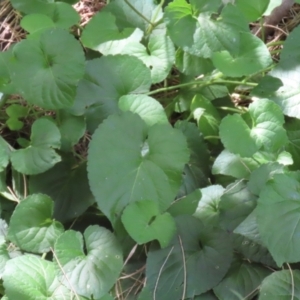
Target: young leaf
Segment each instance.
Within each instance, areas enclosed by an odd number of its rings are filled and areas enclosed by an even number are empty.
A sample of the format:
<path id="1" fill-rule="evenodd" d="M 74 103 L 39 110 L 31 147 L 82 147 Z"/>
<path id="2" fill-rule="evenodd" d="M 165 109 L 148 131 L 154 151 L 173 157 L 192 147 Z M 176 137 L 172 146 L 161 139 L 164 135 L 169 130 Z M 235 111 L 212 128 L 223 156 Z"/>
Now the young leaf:
<path id="1" fill-rule="evenodd" d="M 78 296 L 76 298 L 73 292 L 65 287 L 61 282 L 56 279 L 57 273 L 54 263 L 33 255 L 26 254 L 10 260 L 7 262 L 4 274 L 3 276 L 5 291 L 9 299 L 29 300 L 36 299 L 47 300 L 76 299 L 82 300 L 84 299 Z"/>
<path id="2" fill-rule="evenodd" d="M 207 291 L 219 283 L 228 270 L 232 259 L 232 250 L 230 240 L 225 232 L 207 227 L 199 220 L 191 216 L 183 215 L 176 218 L 178 233 L 167 248 L 163 249 L 150 249 L 148 256 L 146 269 L 147 285 L 153 296 L 153 298 L 158 299 L 170 300 L 193 297 Z"/>
<path id="3" fill-rule="evenodd" d="M 268 49 L 262 40 L 250 33 L 244 32 L 240 32 L 239 45 L 238 45 L 235 53 L 231 54 L 230 52 L 226 51 L 217 52 L 213 54 L 212 59 L 215 67 L 225 75 L 231 77 L 240 77 L 250 75 L 261 71 L 266 68 L 272 64 L 272 59 L 270 53 Z"/>
<path id="4" fill-rule="evenodd" d="M 31 252 L 40 253 L 48 252 L 58 237 L 64 230 L 62 225 L 58 222 L 52 219 L 53 207 L 53 203 L 52 199 L 45 195 L 39 194 L 35 194 L 28 197 L 20 202 L 14 211 L 10 221 L 8 233 L 8 239 L 17 245 L 20 249 Z"/>
<path id="5" fill-rule="evenodd" d="M 11 153 L 11 161 L 14 168 L 19 172 L 25 174 L 32 175 L 44 172 L 52 167 L 61 160 L 60 156 L 52 149 L 56 149 L 60 147 L 60 140 L 61 136 L 59 131 L 55 124 L 49 120 L 41 118 L 43 119 L 38 119 L 33 123 L 31 131 L 31 144 L 28 148 L 16 150 Z"/>
<path id="6" fill-rule="evenodd" d="M 78 294 L 86 297 L 89 299 L 93 298 L 98 299 L 105 295 L 112 287 L 116 281 L 123 266 L 122 252 L 121 247 L 112 233 L 107 229 L 94 225 L 87 228 L 83 234 L 84 241 L 81 233 L 70 230 L 61 235 L 56 242 L 54 251 L 58 260 L 56 265 L 61 265 L 63 269 L 59 277 L 61 284 L 70 288 L 73 287 Z M 87 250 L 85 255 L 84 246 Z"/>
<path id="7" fill-rule="evenodd" d="M 162 248 L 168 246 L 176 231 L 176 226 L 174 220 L 170 214 L 166 213 L 160 214 L 159 208 L 156 202 L 149 200 L 143 200 L 145 201 L 140 201 L 129 204 L 125 209 L 122 215 L 122 222 L 125 228 L 132 238 L 139 244 L 143 244 L 153 240 L 158 240 Z"/>
<path id="8" fill-rule="evenodd" d="M 225 277 L 213 290 L 219 299 L 226 300 L 238 300 L 247 298 L 248 295 L 254 296 L 258 291 L 260 285 L 264 278 L 268 276 L 271 272 L 270 270 L 261 266 L 261 265 L 248 262 L 249 261 L 235 259 Z M 252 292 L 257 291 L 256 293 Z"/>
<path id="9" fill-rule="evenodd" d="M 229 115 L 223 119 L 220 125 L 220 135 L 222 142 L 229 151 L 235 154 L 238 154 L 243 157 L 249 157 L 251 156 L 260 149 L 273 152 L 277 151 L 287 143 L 287 138 L 286 131 L 283 129 L 284 117 L 278 105 L 271 101 L 266 99 L 261 99 L 249 105 L 249 113 L 252 120 L 252 128 L 250 128 L 240 115 Z M 236 134 L 232 134 L 233 131 Z M 236 142 L 238 139 L 239 143 Z"/>
<path id="10" fill-rule="evenodd" d="M 300 282 L 300 270 L 282 270 L 274 272 L 263 280 L 260 291 L 259 300 L 280 299 L 290 299 L 294 298 L 295 299 L 300 298 L 300 288 L 299 290 Z"/>
<path id="11" fill-rule="evenodd" d="M 169 123 L 163 107 L 158 101 L 151 97 L 144 95 L 127 95 L 121 97 L 118 104 L 119 108 L 123 111 L 130 111 L 137 114 L 144 120 L 146 124 L 150 127 L 155 124 L 164 124 Z"/>
<path id="12" fill-rule="evenodd" d="M 113 115 L 106 119 L 93 134 L 92 140 L 89 146 L 88 161 L 88 176 L 91 189 L 101 210 L 113 223 L 120 215 L 125 206 L 131 202 L 150 199 L 154 201 L 159 205 L 160 211 L 166 210 L 176 195 L 181 182 L 181 173 L 189 155 L 185 139 L 181 132 L 165 124 L 158 124 L 148 128 L 143 120 L 137 115 L 130 112 L 126 112 L 119 115 Z"/>
<path id="13" fill-rule="evenodd" d="M 212 167 L 212 174 L 221 174 L 231 176 L 238 179 L 243 179 L 243 178 L 247 179 L 251 176 L 252 172 L 260 166 L 260 165 L 255 159 L 251 158 L 243 158 L 236 154 L 231 153 L 227 150 L 223 150 L 216 159 Z"/>
<path id="14" fill-rule="evenodd" d="M 90 190 L 87 177 L 86 163 L 78 165 L 74 159 L 66 156 L 61 163 L 59 163 L 49 170 L 41 174 L 35 176 L 31 176 L 29 182 L 29 188 L 31 193 L 44 193 L 51 197 L 54 201 L 54 218 L 62 222 L 78 217 L 90 206 L 94 203 L 95 200 Z"/>
<path id="15" fill-rule="evenodd" d="M 70 34 L 65 30 L 57 28 L 58 29 L 48 29 L 43 32 L 38 40 L 24 40 L 16 45 L 13 49 L 13 53 L 15 58 L 14 68 L 12 74 L 12 79 L 14 84 L 20 93 L 28 102 L 46 109 L 56 109 L 70 107 L 74 101 L 77 83 L 84 76 L 84 56 L 83 51 L 78 41 Z"/>
<path id="16" fill-rule="evenodd" d="M 290 263 L 300 261 L 300 255 L 298 249 L 300 246 L 300 242 L 298 237 L 300 233 L 299 219 L 300 199 L 300 172 L 292 172 L 294 173 L 282 174 L 276 174 L 271 181 L 267 182 L 260 195 L 257 206 L 257 219 L 259 231 L 263 242 L 269 250 L 277 264 L 279 266 L 286 262 Z"/>

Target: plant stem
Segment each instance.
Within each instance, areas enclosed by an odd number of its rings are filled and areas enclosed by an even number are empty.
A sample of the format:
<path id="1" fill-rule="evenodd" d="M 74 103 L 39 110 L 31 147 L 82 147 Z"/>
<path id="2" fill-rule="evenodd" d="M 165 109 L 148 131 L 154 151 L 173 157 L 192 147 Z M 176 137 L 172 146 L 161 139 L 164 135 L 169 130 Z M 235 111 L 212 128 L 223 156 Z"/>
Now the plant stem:
<path id="1" fill-rule="evenodd" d="M 180 84 L 168 87 L 160 88 L 156 90 L 148 92 L 146 95 L 150 95 L 157 94 L 157 93 L 169 91 L 185 87 L 187 87 L 195 85 L 200 85 L 203 87 L 215 84 L 228 84 L 243 85 L 252 87 L 256 87 L 258 85 L 257 83 L 249 82 L 242 83 L 241 81 L 237 81 L 227 80 L 218 79 L 214 80 L 215 79 L 206 81 L 202 80 L 198 80 Z"/>
<path id="2" fill-rule="evenodd" d="M 204 140 L 216 139 L 220 139 L 220 137 L 218 136 L 207 136 L 203 138 L 205 139 Z"/>
<path id="3" fill-rule="evenodd" d="M 217 109 L 224 110 L 225 111 L 229 111 L 237 113 L 242 113 L 243 111 L 239 109 L 230 107 L 225 107 L 221 106 L 223 107 L 217 107 Z"/>
<path id="4" fill-rule="evenodd" d="M 147 18 L 136 9 L 128 0 L 124 0 L 127 5 L 137 14 L 142 18 L 148 23 L 152 26 L 154 26 L 154 24 Z"/>
<path id="5" fill-rule="evenodd" d="M 280 45 L 283 45 L 284 43 L 284 41 L 276 41 L 274 42 L 270 42 L 265 45 L 268 47 Z"/>

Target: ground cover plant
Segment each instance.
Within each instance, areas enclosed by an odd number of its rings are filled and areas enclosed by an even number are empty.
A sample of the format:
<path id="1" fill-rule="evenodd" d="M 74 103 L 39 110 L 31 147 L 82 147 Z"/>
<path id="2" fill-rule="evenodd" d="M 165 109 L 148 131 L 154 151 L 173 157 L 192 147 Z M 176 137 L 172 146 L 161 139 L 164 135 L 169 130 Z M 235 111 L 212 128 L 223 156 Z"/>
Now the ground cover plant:
<path id="1" fill-rule="evenodd" d="M 249 24 L 269 14 L 279 2 L 266 0 L 238 0 L 224 4 L 221 0 L 175 0 L 171 1 L 135 0 L 111 0 L 83 26 L 79 25 L 80 17 L 73 6 L 78 1 L 11 0 L 12 6 L 19 11 L 22 27 L 27 33 L 26 38 L 0 53 L 0 116 L 1 126 L 0 149 L 0 259 L 1 295 L 3 300 L 83 299 L 104 300 L 116 299 L 159 300 L 195 299 L 199 300 L 218 299 L 226 300 L 243 299 L 300 299 L 300 224 L 300 109 L 299 52 L 300 28 L 296 27 L 285 40 L 267 44 L 252 32 Z M 270 46 L 278 46 L 272 52 Z"/>

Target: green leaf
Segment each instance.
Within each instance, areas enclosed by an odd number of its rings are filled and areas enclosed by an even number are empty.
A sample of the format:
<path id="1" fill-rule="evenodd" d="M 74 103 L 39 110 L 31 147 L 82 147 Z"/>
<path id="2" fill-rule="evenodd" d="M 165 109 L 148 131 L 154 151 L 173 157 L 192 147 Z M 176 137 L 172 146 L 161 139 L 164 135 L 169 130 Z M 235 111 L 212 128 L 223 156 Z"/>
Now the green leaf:
<path id="1" fill-rule="evenodd" d="M 10 130 L 14 131 L 18 131 L 23 128 L 24 124 L 24 123 L 16 118 L 13 118 L 11 117 L 7 119 L 6 124 Z"/>
<path id="2" fill-rule="evenodd" d="M 288 143 L 285 148 L 289 153 L 291 153 L 294 163 L 290 168 L 293 170 L 296 170 L 300 168 L 300 120 L 298 119 L 293 119 L 295 118 L 288 120 L 287 121 L 284 125 L 285 130 L 286 129 L 289 142 Z"/>
<path id="3" fill-rule="evenodd" d="M 256 205 L 256 201 L 257 197 L 251 193 L 247 187 L 245 180 L 239 180 L 227 186 L 221 198 L 218 208 L 220 212 L 220 219 L 219 223 L 222 228 L 228 231 L 233 231 L 252 211 Z"/>
<path id="4" fill-rule="evenodd" d="M 171 205 L 168 210 L 169 213 L 174 217 L 185 214 L 188 215 L 193 215 L 197 208 L 199 200 L 201 199 L 201 192 L 200 190 L 196 190 L 193 192 L 185 196 L 175 200 Z"/>
<path id="5" fill-rule="evenodd" d="M 127 95 L 121 97 L 118 104 L 119 108 L 123 111 L 130 111 L 137 114 L 144 120 L 146 124 L 150 127 L 155 124 L 164 124 L 169 123 L 163 107 L 158 101 L 151 97 L 144 95 Z"/>
<path id="6" fill-rule="evenodd" d="M 146 269 L 147 285 L 153 296 L 153 298 L 158 299 L 170 300 L 193 297 L 198 294 L 204 293 L 219 283 L 228 270 L 232 259 L 232 253 L 231 244 L 226 233 L 219 230 L 207 227 L 199 220 L 191 216 L 183 215 L 176 218 L 178 233 L 167 248 L 163 249 L 152 248 L 148 254 L 147 264 Z"/>
<path id="7" fill-rule="evenodd" d="M 203 188 L 202 187 L 201 192 L 202 196 L 198 204 L 198 206 L 194 214 L 193 214 L 196 218 L 200 219 L 203 223 L 212 226 L 218 226 L 219 222 L 219 214 L 220 216 L 219 204 L 221 200 L 221 198 L 225 190 L 222 186 L 218 185 L 214 185 Z"/>
<path id="8" fill-rule="evenodd" d="M 18 104 L 12 104 L 7 107 L 5 111 L 6 111 L 7 115 L 10 117 L 16 118 L 20 118 L 25 117 L 28 113 L 28 108 Z"/>
<path id="9" fill-rule="evenodd" d="M 197 16 L 195 16 L 191 6 L 184 0 L 175 0 L 169 4 L 165 10 L 164 18 L 171 38 L 176 45 L 185 51 L 193 55 L 206 58 L 212 57 L 213 53 L 217 51 L 227 50 L 231 53 L 236 53 L 240 43 L 240 32 L 249 32 L 248 25 L 241 15 L 239 10 L 233 6 L 226 6 L 222 11 L 221 16 L 217 21 L 210 17 L 210 13 L 204 12 Z M 207 32 L 211 33 L 208 36 Z"/>
<path id="10" fill-rule="evenodd" d="M 165 79 L 169 73 L 173 65 L 175 58 L 175 51 L 174 46 L 171 40 L 168 36 L 160 35 L 151 35 L 148 42 L 147 47 L 138 42 L 131 42 L 126 45 L 126 47 L 120 48 L 118 54 L 126 54 L 134 56 L 140 59 L 151 71 L 152 84 L 158 83 Z M 106 51 L 105 55 L 112 54 L 110 51 Z M 115 48 L 113 51 L 116 52 Z"/>
<path id="11" fill-rule="evenodd" d="M 191 0 L 190 2 L 192 7 L 194 10 L 198 10 L 202 12 L 217 12 L 220 7 L 222 4 L 222 0 L 209 0 L 211 1 L 203 0 Z"/>
<path id="12" fill-rule="evenodd" d="M 28 1 L 20 0 L 11 0 L 11 3 L 14 8 L 19 11 L 26 14 L 36 13 L 47 14 L 52 12 L 53 10 L 52 0 L 26 0 Z"/>
<path id="13" fill-rule="evenodd" d="M 153 23 L 159 21 L 162 17 L 162 12 L 161 7 L 155 5 L 154 0 L 142 0 L 144 1 L 136 0 L 128 0 L 129 4 L 122 0 L 114 0 L 109 3 L 101 12 L 109 12 L 113 14 L 116 18 L 118 27 L 123 30 L 125 28 L 130 27 L 135 28 L 139 28 L 145 32 L 148 28 L 150 26 L 148 21 L 145 20 L 145 18 Z M 134 7 L 136 11 L 135 12 L 130 6 Z M 136 12 L 137 10 L 141 15 L 137 14 Z M 144 16 L 144 18 L 140 16 Z"/>
<path id="14" fill-rule="evenodd" d="M 66 3 L 60 2 L 56 2 L 54 7 L 53 13 L 50 16 L 54 23 L 56 27 L 67 29 L 68 29 L 72 26 L 79 23 L 80 19 L 80 17 L 77 11 L 70 5 Z"/>
<path id="15" fill-rule="evenodd" d="M 116 17 L 109 12 L 102 11 L 94 15 L 84 29 L 81 36 L 81 40 L 84 46 L 101 52 L 101 45 L 106 42 L 120 40 L 129 38 L 134 32 L 136 28 L 130 27 L 132 28 L 125 28 L 120 31 L 116 23 Z M 143 37 L 139 36 L 138 41 Z M 102 25 L 105 24 L 105 26 Z"/>
<path id="16" fill-rule="evenodd" d="M 4 52 L 0 52 L 0 100 L 1 98 L 0 105 L 2 106 L 6 98 L 5 93 L 10 94 L 15 93 L 17 88 L 13 85 L 11 77 L 12 71 L 12 64 L 14 60 L 14 58 L 12 52 L 13 47 L 9 47 L 11 48 L 9 50 Z"/>
<path id="17" fill-rule="evenodd" d="M 104 296 L 112 287 L 116 281 L 123 266 L 122 252 L 121 247 L 112 233 L 107 229 L 94 225 L 87 228 L 83 234 L 84 241 L 81 233 L 70 230 L 61 235 L 56 242 L 54 250 L 58 261 L 64 270 L 61 274 L 59 279 L 62 285 L 69 287 L 73 287 L 78 294 L 86 297 L 89 299 L 93 298 L 98 299 Z M 86 249 L 86 255 L 84 249 Z"/>
<path id="18" fill-rule="evenodd" d="M 219 126 L 221 118 L 220 117 L 219 113 L 213 103 L 208 98 L 203 95 L 196 94 L 191 103 L 190 108 L 201 132 L 204 136 L 218 136 L 219 132 Z"/>
<path id="19" fill-rule="evenodd" d="M 72 111 L 73 114 L 78 115 L 87 114 L 88 129 L 92 129 L 93 132 L 101 122 L 111 114 L 119 111 L 118 106 L 118 101 L 120 97 L 131 94 L 141 94 L 149 91 L 151 84 L 150 70 L 137 58 L 125 55 L 103 57 L 87 62 L 86 67 L 86 74 L 83 80 L 79 84 L 76 99 Z"/>
<path id="20" fill-rule="evenodd" d="M 158 240 L 162 248 L 167 247 L 174 235 L 176 231 L 176 226 L 174 220 L 170 214 L 166 213 L 160 214 L 159 208 L 157 203 L 153 201 L 149 200 L 143 200 L 145 201 L 140 201 L 129 204 L 125 209 L 122 215 L 122 222 L 125 228 L 132 238 L 139 244 L 143 244 L 153 240 Z"/>
<path id="21" fill-rule="evenodd" d="M 187 75 L 194 76 L 194 77 L 209 73 L 209 72 L 213 71 L 214 67 L 210 59 L 195 56 L 188 53 L 179 48 L 176 52 L 176 67 L 183 73 Z"/>
<path id="22" fill-rule="evenodd" d="M 90 206 L 94 203 L 95 200 L 90 190 L 87 177 L 86 163 L 78 165 L 74 159 L 66 156 L 61 163 L 59 163 L 49 170 L 41 174 L 35 176 L 31 176 L 29 182 L 29 188 L 31 193 L 42 193 L 51 197 L 54 201 L 54 218 L 62 222 L 78 217 Z"/>
<path id="23" fill-rule="evenodd" d="M 219 299 L 226 300 L 238 300 L 247 298 L 247 296 L 251 294 L 251 298 L 257 293 L 261 283 L 265 277 L 266 277 L 272 272 L 258 264 L 251 263 L 247 261 L 235 259 L 228 272 L 225 277 L 213 290 L 216 295 Z"/>
<path id="24" fill-rule="evenodd" d="M 102 212 L 112 221 L 118 217 L 127 204 L 140 200 L 152 200 L 158 203 L 161 212 L 167 208 L 173 200 L 181 184 L 181 173 L 189 155 L 185 139 L 182 133 L 168 125 L 162 124 L 158 124 L 148 128 L 143 120 L 138 115 L 126 112 L 119 115 L 113 115 L 106 119 L 93 134 L 92 140 L 89 146 L 88 163 L 88 176 L 91 189 Z"/>
<path id="25" fill-rule="evenodd" d="M 238 225 L 234 231 L 233 239 L 234 249 L 239 253 L 243 255 L 243 257 L 249 261 L 251 261 L 264 264 L 273 268 L 278 268 L 274 260 L 269 251 L 265 246 L 261 239 L 261 237 L 258 228 L 256 213 L 256 209 L 254 209 L 248 216 L 245 220 Z"/>
<path id="26" fill-rule="evenodd" d="M 40 253 L 48 252 L 58 237 L 64 230 L 62 225 L 58 222 L 52 219 L 53 207 L 53 203 L 52 199 L 45 195 L 39 194 L 28 196 L 28 197 L 20 202 L 14 211 L 10 221 L 8 233 L 8 239 L 10 240 L 23 250 L 31 252 Z"/>
<path id="27" fill-rule="evenodd" d="M 38 299 L 45 300 L 75 299 L 74 293 L 68 289 L 56 279 L 57 272 L 53 263 L 51 262 L 36 256 L 27 254 L 10 260 L 7 262 L 4 274 L 3 276 L 5 291 L 9 299 L 28 300 Z M 83 300 L 83 298 L 77 296 L 77 299 Z"/>
<path id="28" fill-rule="evenodd" d="M 36 174 L 41 173 L 48 170 L 61 160 L 60 156 L 52 149 L 58 149 L 60 146 L 60 140 L 61 136 L 59 131 L 55 124 L 49 120 L 41 118 L 43 119 L 38 119 L 33 123 L 31 131 L 31 145 L 25 149 L 14 150 L 11 154 L 11 161 L 14 168 L 19 172 L 25 174 L 32 175 Z"/>
<path id="29" fill-rule="evenodd" d="M 262 149 L 273 152 L 277 151 L 287 143 L 287 136 L 285 131 L 282 126 L 284 122 L 284 117 L 280 108 L 276 104 L 269 100 L 265 99 L 261 99 L 250 104 L 249 109 L 249 113 L 252 123 L 252 128 L 244 121 L 240 115 L 227 115 L 222 121 L 220 125 L 220 135 L 222 142 L 227 149 L 234 154 L 238 154 L 243 157 L 249 157 L 259 150 Z M 233 136 L 232 132 L 236 132 Z M 238 139 L 239 143 L 236 142 Z"/>
<path id="30" fill-rule="evenodd" d="M 278 174 L 274 175 L 273 179 L 267 182 L 260 195 L 257 206 L 257 219 L 259 231 L 263 242 L 269 250 L 277 264 L 279 266 L 286 262 L 288 263 L 297 262 L 300 260 L 300 256 L 297 250 L 300 246 L 300 242 L 298 237 L 300 233 L 299 219 L 300 203 L 300 172 L 293 172 L 295 173 L 283 174 Z"/>
<path id="31" fill-rule="evenodd" d="M 253 171 L 259 167 L 260 165 L 255 159 L 251 158 L 243 158 L 236 154 L 231 153 L 227 150 L 223 150 L 216 159 L 212 167 L 212 174 L 221 174 L 231 176 L 238 179 L 242 179 L 244 178 L 249 179 Z"/>
<path id="32" fill-rule="evenodd" d="M 273 273 L 264 279 L 262 283 L 260 291 L 259 300 L 270 300 L 268 299 L 281 300 L 300 299 L 300 288 L 299 290 L 300 282 L 300 270 L 280 270 L 282 271 L 277 271 Z"/>
<path id="33" fill-rule="evenodd" d="M 297 80 L 294 80 L 299 73 L 299 65 L 300 60 L 297 54 L 300 49 L 300 45 L 297 41 L 300 35 L 300 27 L 296 27 L 287 38 L 280 56 L 280 62 L 276 66 L 270 73 L 271 76 L 279 78 L 282 82 L 283 86 L 276 91 L 268 95 L 268 98 L 276 102 L 282 109 L 284 114 L 288 116 L 293 117 L 300 118 L 300 102 L 299 98 L 300 90 L 300 86 Z"/>
<path id="34" fill-rule="evenodd" d="M 31 34 L 26 37 L 29 39 L 36 39 L 40 38 L 41 35 L 44 30 L 51 28 L 55 28 L 55 25 L 52 19 L 44 14 L 33 13 L 35 14 L 30 14 L 23 17 L 20 24 L 23 29 L 30 33 Z"/>
<path id="35" fill-rule="evenodd" d="M 209 154 L 207 146 L 202 136 L 196 126 L 192 123 L 185 121 L 179 121 L 175 123 L 175 128 L 179 129 L 185 135 L 190 153 L 190 157 L 189 161 L 185 166 L 183 172 L 183 181 L 177 196 L 180 197 L 187 195 L 191 193 L 197 189 L 208 185 L 208 178 L 210 177 Z"/>
<path id="36" fill-rule="evenodd" d="M 260 80 L 258 85 L 251 90 L 250 95 L 251 96 L 253 96 L 261 98 L 265 98 L 269 95 L 275 91 L 277 91 L 283 84 L 281 80 L 277 78 L 273 77 L 269 75 L 266 75 Z"/>
<path id="37" fill-rule="evenodd" d="M 275 163 L 271 163 L 265 164 L 261 166 L 257 169 L 252 172 L 250 178 L 248 185 L 249 190 L 255 195 L 259 195 L 260 193 L 263 189 L 266 183 L 267 182 L 274 177 L 275 174 L 283 173 L 284 171 L 284 166 L 283 166 L 278 163 L 274 162 Z"/>
<path id="38" fill-rule="evenodd" d="M 61 136 L 61 145 L 60 150 L 67 152 L 72 151 L 72 147 L 82 138 L 85 133 L 86 129 L 86 124 L 84 118 L 81 116 L 74 116 L 64 110 L 57 112 L 58 116 L 58 120 L 57 121 Z"/>
<path id="39" fill-rule="evenodd" d="M 212 59 L 215 67 L 225 75 L 231 77 L 240 77 L 249 75 L 257 73 L 263 70 L 272 64 L 272 59 L 269 51 L 267 47 L 262 40 L 252 34 L 252 33 L 243 32 L 240 33 L 239 44 L 234 54 L 229 53 L 231 52 L 225 51 L 217 52 L 213 54 Z"/>
<path id="40" fill-rule="evenodd" d="M 267 10 L 270 0 L 256 0 L 249 2 L 251 1 L 243 0 L 235 0 L 235 4 L 240 10 L 242 12 L 249 22 L 253 22 L 262 17 L 266 10 Z"/>
<path id="41" fill-rule="evenodd" d="M 77 84 L 84 74 L 84 57 L 83 50 L 79 42 L 70 34 L 65 30 L 57 28 L 58 29 L 47 29 L 41 35 L 39 40 L 24 40 L 16 45 L 13 49 L 13 53 L 16 61 L 15 62 L 12 77 L 13 82 L 22 96 L 30 103 L 48 109 L 56 109 L 70 107 L 74 101 Z"/>
<path id="42" fill-rule="evenodd" d="M 2 172 L 7 166 L 9 162 L 11 152 L 11 148 L 9 144 L 0 136 L 0 172 Z"/>

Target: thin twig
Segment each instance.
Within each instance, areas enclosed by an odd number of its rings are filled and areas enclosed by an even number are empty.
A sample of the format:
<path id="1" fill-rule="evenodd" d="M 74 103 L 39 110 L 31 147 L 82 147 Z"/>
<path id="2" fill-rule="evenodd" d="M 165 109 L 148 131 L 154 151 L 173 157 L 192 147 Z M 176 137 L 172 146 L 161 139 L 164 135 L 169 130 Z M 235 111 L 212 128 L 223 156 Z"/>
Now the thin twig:
<path id="1" fill-rule="evenodd" d="M 159 273 L 156 281 L 154 290 L 153 295 L 153 300 L 156 300 L 156 292 L 158 285 L 159 280 L 163 269 L 166 263 L 174 248 L 174 245 L 170 250 L 164 262 L 159 271 Z"/>

